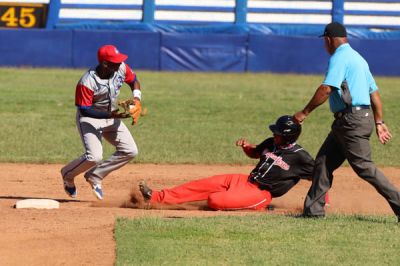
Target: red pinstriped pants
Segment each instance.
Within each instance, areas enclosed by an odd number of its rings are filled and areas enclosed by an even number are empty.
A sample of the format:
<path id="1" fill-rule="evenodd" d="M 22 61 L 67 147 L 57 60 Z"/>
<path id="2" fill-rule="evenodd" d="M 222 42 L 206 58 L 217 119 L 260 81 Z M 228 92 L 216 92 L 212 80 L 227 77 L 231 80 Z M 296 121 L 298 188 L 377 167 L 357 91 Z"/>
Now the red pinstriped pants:
<path id="1" fill-rule="evenodd" d="M 263 210 L 272 200 L 271 195 L 268 191 L 259 189 L 257 185 L 248 182 L 248 175 L 238 174 L 227 174 L 225 175 L 217 175 L 202 179 L 189 182 L 170 189 L 164 189 L 160 191 L 153 190 L 152 197 L 150 202 L 156 203 L 173 204 L 177 204 L 194 201 L 207 200 L 208 205 L 211 209 L 218 210 L 238 210 L 242 209 Z"/>

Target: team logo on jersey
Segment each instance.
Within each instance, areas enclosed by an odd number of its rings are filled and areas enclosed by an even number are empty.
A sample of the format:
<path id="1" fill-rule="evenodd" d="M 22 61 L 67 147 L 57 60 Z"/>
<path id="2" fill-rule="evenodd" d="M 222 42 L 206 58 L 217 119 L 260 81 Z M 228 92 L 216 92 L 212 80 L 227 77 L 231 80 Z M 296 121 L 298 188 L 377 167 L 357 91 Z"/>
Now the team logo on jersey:
<path id="1" fill-rule="evenodd" d="M 114 80 L 115 91 L 116 90 L 118 92 L 122 86 L 124 82 L 124 78 L 123 77 L 118 75 Z"/>
<path id="2" fill-rule="evenodd" d="M 264 155 L 274 160 L 273 165 L 277 165 L 278 166 L 284 170 L 288 170 L 290 169 L 290 165 L 283 161 L 282 157 L 278 156 L 273 153 L 269 152 L 268 152 Z"/>

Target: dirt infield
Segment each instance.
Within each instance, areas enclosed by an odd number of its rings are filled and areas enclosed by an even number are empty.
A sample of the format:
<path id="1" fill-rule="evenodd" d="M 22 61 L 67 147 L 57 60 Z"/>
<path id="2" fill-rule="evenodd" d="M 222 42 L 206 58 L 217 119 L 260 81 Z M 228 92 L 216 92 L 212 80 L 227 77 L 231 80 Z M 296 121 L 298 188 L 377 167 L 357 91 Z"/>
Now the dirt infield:
<path id="1" fill-rule="evenodd" d="M 130 164 L 108 176 L 103 185 L 106 200 L 99 203 L 92 194 L 88 185 L 81 176 L 77 179 L 78 197 L 75 201 L 67 197 L 63 190 L 59 171 L 62 165 L 0 164 L 1 169 L 0 174 L 0 229 L 1 233 L 0 244 L 0 265 L 113 265 L 115 258 L 115 243 L 113 237 L 114 220 L 118 217 L 141 217 L 145 216 L 176 217 L 226 215 L 246 215 L 250 212 L 221 212 L 190 210 L 139 210 L 119 207 L 128 199 L 132 186 L 136 186 L 140 179 L 146 179 L 150 186 L 157 188 L 173 186 L 186 181 L 223 173 L 248 173 L 253 166 L 239 166 L 219 165 L 215 166 L 197 165 L 146 165 Z M 368 184 L 360 179 L 348 168 L 340 168 L 335 174 L 334 184 L 330 192 L 331 204 L 327 213 L 393 214 L 385 200 Z M 282 197 L 273 200 L 274 211 L 258 213 L 265 216 L 269 213 L 299 213 L 310 182 L 302 181 L 291 191 Z M 28 198 L 45 198 L 59 200 L 61 209 L 53 210 L 13 209 L 16 201 Z M 400 189 L 399 168 L 384 168 L 384 172 L 395 185 Z"/>

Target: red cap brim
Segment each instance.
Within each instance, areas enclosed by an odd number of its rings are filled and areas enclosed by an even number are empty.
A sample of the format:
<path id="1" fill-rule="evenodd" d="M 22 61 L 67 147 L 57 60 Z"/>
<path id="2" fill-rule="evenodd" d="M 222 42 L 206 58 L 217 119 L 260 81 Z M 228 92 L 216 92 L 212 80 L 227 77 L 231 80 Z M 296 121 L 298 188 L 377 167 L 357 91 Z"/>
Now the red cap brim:
<path id="1" fill-rule="evenodd" d="M 128 57 L 127 55 L 120 53 L 115 55 L 114 56 L 105 58 L 105 60 L 113 63 L 121 63 L 125 61 Z"/>

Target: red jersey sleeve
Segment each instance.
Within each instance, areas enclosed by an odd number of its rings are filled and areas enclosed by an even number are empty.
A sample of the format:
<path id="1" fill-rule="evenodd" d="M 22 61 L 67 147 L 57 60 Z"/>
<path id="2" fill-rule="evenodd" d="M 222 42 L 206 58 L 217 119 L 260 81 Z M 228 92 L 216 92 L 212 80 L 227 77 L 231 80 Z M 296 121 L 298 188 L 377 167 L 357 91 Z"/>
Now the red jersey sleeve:
<path id="1" fill-rule="evenodd" d="M 91 90 L 82 84 L 78 84 L 76 87 L 75 100 L 75 105 L 81 107 L 91 107 L 92 105 L 94 93 L 95 92 Z"/>
<path id="2" fill-rule="evenodd" d="M 132 70 L 126 63 L 125 65 L 126 69 L 125 78 L 125 83 L 130 84 L 134 82 L 135 80 L 136 82 L 136 75 Z"/>

